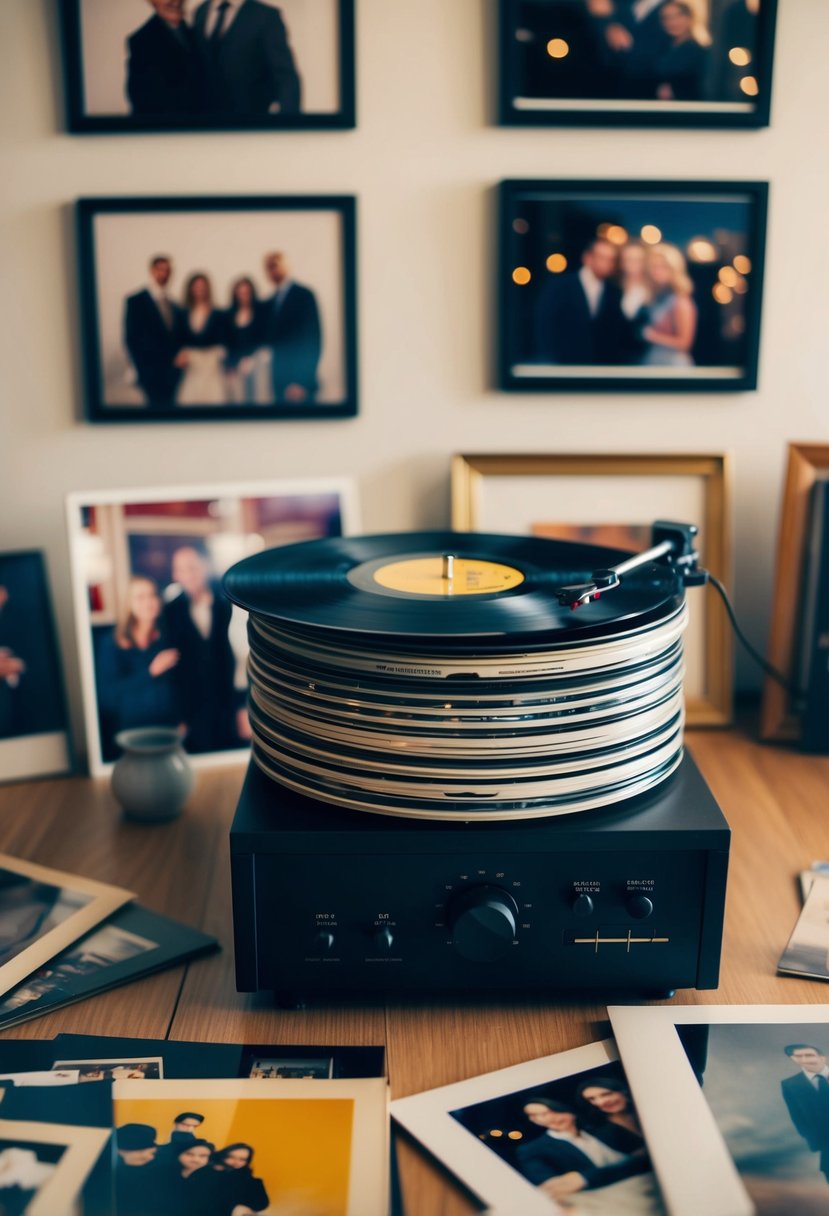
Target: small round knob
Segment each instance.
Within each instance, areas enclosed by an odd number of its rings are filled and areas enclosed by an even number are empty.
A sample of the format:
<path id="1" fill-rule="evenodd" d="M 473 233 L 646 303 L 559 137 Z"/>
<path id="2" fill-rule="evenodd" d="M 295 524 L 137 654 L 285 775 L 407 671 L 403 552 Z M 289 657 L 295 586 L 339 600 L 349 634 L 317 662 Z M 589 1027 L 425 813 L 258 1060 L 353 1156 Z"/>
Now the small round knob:
<path id="1" fill-rule="evenodd" d="M 394 938 L 393 934 L 388 926 L 384 926 L 376 931 L 373 937 L 374 944 L 379 953 L 387 954 L 390 953 Z"/>
<path id="2" fill-rule="evenodd" d="M 573 901 L 572 906 L 572 910 L 575 915 L 581 917 L 585 917 L 591 915 L 594 910 L 594 904 L 592 898 L 587 893 L 579 893 Z"/>
<path id="3" fill-rule="evenodd" d="M 651 899 L 643 894 L 637 894 L 629 897 L 626 904 L 629 915 L 636 919 L 644 919 L 650 916 L 653 910 L 653 903 Z"/>
<path id="4" fill-rule="evenodd" d="M 322 930 L 316 934 L 314 941 L 316 948 L 322 953 L 329 953 L 333 948 L 335 940 L 334 935 L 330 931 Z"/>
<path id="5" fill-rule="evenodd" d="M 459 894 L 452 902 L 448 910 L 448 923 L 451 929 L 453 947 L 464 957 L 473 961 L 493 961 L 505 955 L 515 939 L 518 907 L 511 895 L 500 888 L 492 886 L 482 886 L 471 888 Z"/>

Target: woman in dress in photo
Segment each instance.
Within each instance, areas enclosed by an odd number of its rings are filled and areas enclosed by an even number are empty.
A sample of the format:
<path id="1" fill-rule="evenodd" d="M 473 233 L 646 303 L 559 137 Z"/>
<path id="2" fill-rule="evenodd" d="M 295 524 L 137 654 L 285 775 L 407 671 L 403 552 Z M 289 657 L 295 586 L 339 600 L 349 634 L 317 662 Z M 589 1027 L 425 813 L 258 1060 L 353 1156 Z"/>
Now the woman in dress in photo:
<path id="1" fill-rule="evenodd" d="M 703 18 L 689 0 L 667 0 L 659 10 L 659 18 L 662 28 L 670 39 L 670 46 L 656 62 L 655 72 L 658 82 L 655 95 L 662 101 L 695 101 L 703 99 L 709 64 L 711 36 Z"/>
<path id="2" fill-rule="evenodd" d="M 216 1210 L 217 1216 L 233 1216 L 236 1211 L 262 1212 L 268 1207 L 269 1197 L 263 1182 L 254 1175 L 252 1164 L 254 1149 L 248 1143 L 239 1142 L 230 1144 L 212 1154 L 209 1173 L 213 1175 L 211 1185 L 218 1202 Z"/>
<path id="3" fill-rule="evenodd" d="M 642 337 L 647 344 L 641 363 L 646 366 L 686 368 L 694 364 L 692 350 L 696 334 L 698 311 L 692 297 L 694 289 L 683 253 L 675 246 L 666 242 L 649 247 L 646 257 L 646 270 L 651 289 L 651 302 L 649 307 L 648 322 L 642 330 Z"/>
<path id="4" fill-rule="evenodd" d="M 619 251 L 617 278 L 621 293 L 620 305 L 626 329 L 624 345 L 628 363 L 636 364 L 640 361 L 646 345 L 642 337 L 642 331 L 649 321 L 649 311 L 652 295 L 652 287 L 647 275 L 647 249 L 640 241 L 632 240 L 622 246 Z"/>
<path id="5" fill-rule="evenodd" d="M 225 362 L 228 401 L 232 404 L 247 405 L 268 404 L 267 396 L 263 396 L 262 382 L 263 360 L 263 317 L 252 278 L 243 275 L 234 282 L 231 289 L 231 304 L 226 315 L 226 333 L 227 351 Z"/>
<path id="6" fill-rule="evenodd" d="M 106 734 L 112 735 L 123 729 L 144 726 L 176 726 L 181 720 L 173 671 L 179 661 L 179 651 L 169 646 L 163 629 L 161 598 L 153 579 L 136 575 L 129 581 L 125 606 L 121 617 L 112 632 L 102 638 L 97 657 L 97 679 L 99 710 L 108 727 Z"/>
<path id="7" fill-rule="evenodd" d="M 220 1211 L 210 1185 L 209 1164 L 215 1146 L 209 1141 L 194 1137 L 182 1147 L 173 1159 L 150 1163 L 143 1188 L 147 1214 L 157 1216 L 217 1216 Z"/>
<path id="8" fill-rule="evenodd" d="M 550 1198 L 570 1211 L 597 1216 L 662 1216 L 663 1211 L 642 1137 L 635 1132 L 606 1120 L 591 1122 L 579 1113 L 575 1105 L 544 1097 L 529 1099 L 523 1111 L 531 1123 L 544 1129 L 543 1134 L 520 1144 L 517 1153 L 517 1166 L 524 1175 Z"/>
<path id="9" fill-rule="evenodd" d="M 226 351 L 226 327 L 224 313 L 214 307 L 212 287 L 208 276 L 200 271 L 191 275 L 185 284 L 184 317 L 179 338 L 180 348 L 174 363 L 184 371 L 176 396 L 176 405 L 222 405 L 226 403 L 223 367 Z"/>

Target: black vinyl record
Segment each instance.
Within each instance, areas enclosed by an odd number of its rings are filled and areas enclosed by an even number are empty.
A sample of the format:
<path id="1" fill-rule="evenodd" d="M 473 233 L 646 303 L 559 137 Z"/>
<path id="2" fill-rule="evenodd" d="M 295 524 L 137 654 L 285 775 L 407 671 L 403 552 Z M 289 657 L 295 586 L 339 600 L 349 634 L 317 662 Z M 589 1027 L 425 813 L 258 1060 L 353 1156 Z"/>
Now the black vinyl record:
<path id="1" fill-rule="evenodd" d="M 502 535 L 437 531 L 314 540 L 265 551 L 234 565 L 224 577 L 224 590 L 231 600 L 250 612 L 309 631 L 368 637 L 394 638 L 397 645 L 415 646 L 440 637 L 453 646 L 528 647 L 575 642 L 641 627 L 676 610 L 684 596 L 676 571 L 669 564 L 649 563 L 626 575 L 619 587 L 577 608 L 558 603 L 557 592 L 567 586 L 587 582 L 594 572 L 625 560 L 631 553 L 602 547 L 548 539 Z"/>

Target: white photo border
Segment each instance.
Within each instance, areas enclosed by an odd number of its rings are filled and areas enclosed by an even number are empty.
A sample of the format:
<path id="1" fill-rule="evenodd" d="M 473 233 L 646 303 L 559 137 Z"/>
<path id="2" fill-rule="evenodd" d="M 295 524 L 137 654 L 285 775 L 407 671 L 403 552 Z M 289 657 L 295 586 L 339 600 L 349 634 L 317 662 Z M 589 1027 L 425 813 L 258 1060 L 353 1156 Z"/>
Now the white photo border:
<path id="1" fill-rule="evenodd" d="M 111 1129 L 7 1120 L 0 1119 L 0 1140 L 17 1141 L 66 1147 L 58 1163 L 54 1173 L 31 1200 L 26 1208 L 27 1216 L 75 1216 L 80 1193 L 89 1175 L 111 1136 Z"/>

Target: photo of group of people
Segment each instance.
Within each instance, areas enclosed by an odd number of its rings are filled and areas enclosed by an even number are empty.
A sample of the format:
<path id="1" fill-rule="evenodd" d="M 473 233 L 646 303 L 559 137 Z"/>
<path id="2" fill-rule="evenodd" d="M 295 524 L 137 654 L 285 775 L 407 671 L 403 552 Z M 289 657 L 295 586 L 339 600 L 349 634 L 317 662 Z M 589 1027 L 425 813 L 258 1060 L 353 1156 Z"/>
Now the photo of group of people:
<path id="1" fill-rule="evenodd" d="M 571 121 L 683 121 L 724 125 L 762 125 L 767 122 L 773 0 L 502 0 L 503 75 L 502 86 L 502 121 L 509 123 Z"/>
<path id="2" fill-rule="evenodd" d="M 186 497 L 174 491 L 74 495 L 69 505 L 77 620 L 81 650 L 91 768 L 94 773 L 120 754 L 115 738 L 121 730 L 147 726 L 178 727 L 186 750 L 195 756 L 220 755 L 247 747 L 251 736 L 247 715 L 247 614 L 233 607 L 221 589 L 221 577 L 231 565 L 254 552 L 297 541 L 342 535 L 351 509 L 349 488 L 340 481 L 213 487 L 202 493 L 194 487 Z"/>
<path id="3" fill-rule="evenodd" d="M 353 0 L 68 0 L 63 6 L 70 123 L 73 130 L 122 130 L 242 128 L 353 125 Z"/>
<path id="4" fill-rule="evenodd" d="M 594 387 L 744 388 L 755 386 L 759 323 L 764 189 L 761 185 L 718 189 L 672 183 L 663 193 L 657 183 L 636 191 L 621 183 L 582 183 L 569 189 L 547 183 L 507 182 L 502 184 L 503 219 L 502 356 L 503 387 L 549 388 L 578 385 Z"/>
<path id="5" fill-rule="evenodd" d="M 138 421 L 338 416 L 356 411 L 353 332 L 353 199 L 319 200 L 140 200 L 82 200 L 78 205 L 90 418 L 101 421 Z"/>
<path id="6" fill-rule="evenodd" d="M 13 552 L 0 555 L 0 782 L 41 773 L 59 773 L 69 767 L 67 717 L 62 675 L 43 558 L 40 552 Z"/>

